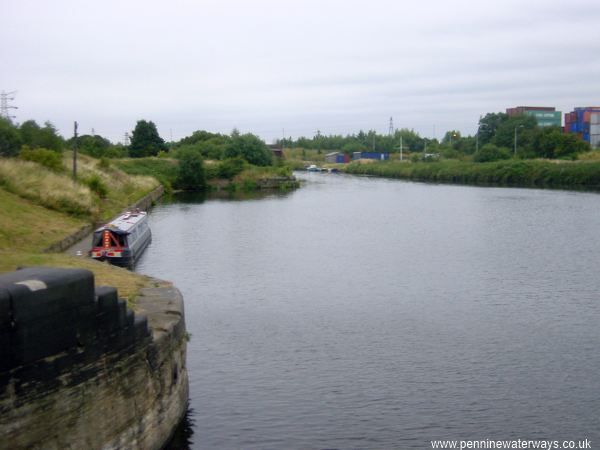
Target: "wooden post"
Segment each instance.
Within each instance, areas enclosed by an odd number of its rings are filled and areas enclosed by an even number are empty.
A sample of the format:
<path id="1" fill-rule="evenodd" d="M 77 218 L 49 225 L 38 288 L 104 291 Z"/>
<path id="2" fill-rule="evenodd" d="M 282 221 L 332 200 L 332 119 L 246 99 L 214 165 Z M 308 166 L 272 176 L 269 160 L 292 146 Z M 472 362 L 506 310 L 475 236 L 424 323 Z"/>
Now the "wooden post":
<path id="1" fill-rule="evenodd" d="M 74 123 L 74 129 L 73 150 L 73 180 L 76 181 L 77 177 L 77 134 L 78 124 L 76 120 Z"/>

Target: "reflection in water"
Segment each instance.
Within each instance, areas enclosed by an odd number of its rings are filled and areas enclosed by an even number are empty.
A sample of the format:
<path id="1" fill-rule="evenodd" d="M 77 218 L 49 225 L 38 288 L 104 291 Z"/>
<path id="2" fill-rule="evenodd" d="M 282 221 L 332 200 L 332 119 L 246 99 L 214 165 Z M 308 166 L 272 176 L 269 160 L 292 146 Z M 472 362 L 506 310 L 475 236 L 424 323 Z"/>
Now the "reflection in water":
<path id="1" fill-rule="evenodd" d="M 276 191 L 272 190 L 258 191 L 236 191 L 232 192 L 224 190 L 220 190 L 207 193 L 203 192 L 178 192 L 170 196 L 163 199 L 164 203 L 200 204 L 208 200 L 216 200 L 214 199 L 242 201 L 268 199 L 269 198 L 283 198 L 291 195 L 294 191 Z"/>
<path id="2" fill-rule="evenodd" d="M 162 450 L 190 450 L 192 444 L 193 428 L 194 422 L 193 417 L 194 413 L 192 408 L 188 405 L 186 414 L 176 429 L 170 441 Z"/>

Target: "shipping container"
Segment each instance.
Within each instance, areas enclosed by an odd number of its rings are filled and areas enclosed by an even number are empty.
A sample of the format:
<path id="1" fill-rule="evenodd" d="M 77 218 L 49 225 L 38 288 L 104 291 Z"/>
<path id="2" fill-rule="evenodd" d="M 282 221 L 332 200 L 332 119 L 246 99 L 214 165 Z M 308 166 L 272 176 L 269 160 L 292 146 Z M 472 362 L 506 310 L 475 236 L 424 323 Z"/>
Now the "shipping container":
<path id="1" fill-rule="evenodd" d="M 599 148 L 600 146 L 600 134 L 595 134 L 597 135 L 591 135 L 590 144 L 592 148 Z"/>
<path id="2" fill-rule="evenodd" d="M 382 160 L 388 160 L 389 158 L 389 153 L 386 152 L 355 152 L 353 155 L 353 159 L 369 159 Z M 358 153 L 358 158 L 357 157 L 357 153 Z"/>
<path id="3" fill-rule="evenodd" d="M 591 124 L 590 127 L 590 134 L 592 135 L 596 135 L 600 134 L 600 123 L 598 124 Z"/>
<path id="4" fill-rule="evenodd" d="M 325 157 L 325 161 L 328 163 L 333 163 L 337 162 L 337 157 L 339 154 L 339 152 L 331 152 L 333 153 L 328 153 Z"/>
<path id="5" fill-rule="evenodd" d="M 600 112 L 592 112 L 590 116 L 590 122 L 592 125 L 596 124 L 600 124 Z"/>

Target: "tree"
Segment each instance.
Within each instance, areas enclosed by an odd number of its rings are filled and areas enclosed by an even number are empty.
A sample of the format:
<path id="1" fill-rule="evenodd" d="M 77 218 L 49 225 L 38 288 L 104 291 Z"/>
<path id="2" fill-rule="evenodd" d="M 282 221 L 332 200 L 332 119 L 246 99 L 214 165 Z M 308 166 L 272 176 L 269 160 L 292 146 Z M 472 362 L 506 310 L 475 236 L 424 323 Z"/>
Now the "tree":
<path id="1" fill-rule="evenodd" d="M 132 157 L 137 157 L 156 156 L 161 151 L 166 151 L 167 148 L 164 141 L 160 136 L 155 125 L 152 121 L 139 120 L 136 125 L 132 133 L 129 149 L 129 155 Z"/>
<path id="2" fill-rule="evenodd" d="M 14 156 L 18 154 L 20 148 L 22 143 L 21 138 L 17 129 L 9 120 L 0 117 L 0 156 Z"/>
<path id="3" fill-rule="evenodd" d="M 479 145 L 484 145 L 487 143 L 491 142 L 499 126 L 507 120 L 508 120 L 507 114 L 499 112 L 500 113 L 487 113 L 484 117 L 480 119 L 478 126 L 479 141 Z"/>
<path id="4" fill-rule="evenodd" d="M 456 147 L 458 143 L 461 138 L 461 134 L 460 131 L 456 130 L 449 130 L 451 131 L 447 131 L 442 139 L 441 143 L 443 144 L 447 144 L 453 148 L 457 148 Z"/>
<path id="5" fill-rule="evenodd" d="M 234 158 L 240 156 L 245 159 L 248 163 L 259 166 L 267 166 L 272 164 L 272 152 L 260 138 L 250 133 L 242 135 L 236 130 L 234 130 L 230 141 L 225 148 L 224 157 L 227 158 Z"/>
<path id="6" fill-rule="evenodd" d="M 20 126 L 19 130 L 21 137 L 22 143 L 32 148 L 46 148 L 57 152 L 61 152 L 63 148 L 63 139 L 58 134 L 56 129 L 50 121 L 45 122 L 44 127 L 40 127 L 34 120 L 27 120 Z"/>
<path id="7" fill-rule="evenodd" d="M 534 116 L 524 115 L 516 115 L 505 120 L 497 127 L 492 143 L 500 147 L 506 147 L 510 148 L 514 146 L 515 129 L 517 129 L 519 144 L 522 149 L 528 147 L 531 135 L 523 134 L 522 131 L 527 130 L 534 130 L 537 126 L 537 121 Z"/>
<path id="8" fill-rule="evenodd" d="M 83 153 L 91 156 L 96 158 L 100 158 L 106 156 L 107 150 L 111 147 L 111 143 L 109 140 L 98 135 L 82 135 L 77 138 L 77 146 L 79 151 Z M 72 148 L 73 144 L 73 137 L 67 141 L 67 145 Z"/>
<path id="9" fill-rule="evenodd" d="M 187 147 L 188 148 L 183 148 L 178 151 L 179 165 L 178 174 L 175 183 L 176 187 L 183 190 L 192 191 L 200 191 L 206 188 L 205 174 L 202 157 L 199 152 L 191 148 Z"/>
<path id="10" fill-rule="evenodd" d="M 400 143 L 401 138 L 402 140 L 402 146 L 404 151 L 410 150 L 414 151 L 418 150 L 422 150 L 423 146 L 422 140 L 419 134 L 415 132 L 406 128 L 396 130 L 394 136 L 397 148 L 399 149 Z"/>

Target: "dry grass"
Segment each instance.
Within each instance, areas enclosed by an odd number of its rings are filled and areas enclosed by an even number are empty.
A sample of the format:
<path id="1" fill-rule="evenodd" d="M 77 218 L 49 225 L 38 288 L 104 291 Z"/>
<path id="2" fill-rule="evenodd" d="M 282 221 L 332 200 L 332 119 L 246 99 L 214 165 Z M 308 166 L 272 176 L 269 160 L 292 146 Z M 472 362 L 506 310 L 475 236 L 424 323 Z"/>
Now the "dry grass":
<path id="1" fill-rule="evenodd" d="M 578 160 L 587 161 L 595 161 L 600 160 L 600 150 L 593 150 L 591 151 L 579 154 L 577 158 Z"/>
<path id="2" fill-rule="evenodd" d="M 113 266 L 107 263 L 101 263 L 85 257 L 74 257 L 62 254 L 41 254 L 19 253 L 11 252 L 0 250 L 0 273 L 13 271 L 18 267 L 44 266 L 53 267 L 81 268 L 90 270 L 94 273 L 96 286 L 107 285 L 117 287 L 120 298 L 127 298 L 130 306 L 134 306 L 133 299 L 142 288 L 152 284 L 153 280 L 148 277 L 137 274 L 126 269 Z"/>
<path id="3" fill-rule="evenodd" d="M 116 167 L 107 160 L 108 165 L 104 165 L 97 159 L 84 155 L 78 155 L 78 179 L 83 180 L 96 175 L 99 178 L 103 185 L 107 187 L 107 196 L 100 201 L 100 216 L 104 219 L 108 219 L 114 216 L 126 208 L 157 187 L 159 183 L 156 179 L 150 176 L 133 175 L 129 175 Z M 72 152 L 65 152 L 63 159 L 66 166 L 72 163 Z"/>
<path id="4" fill-rule="evenodd" d="M 68 176 L 55 173 L 36 163 L 14 159 L 0 158 L 0 186 L 10 192 L 50 209 L 61 211 L 78 216 L 94 216 L 98 214 L 98 207 L 90 189 L 70 180 Z"/>

